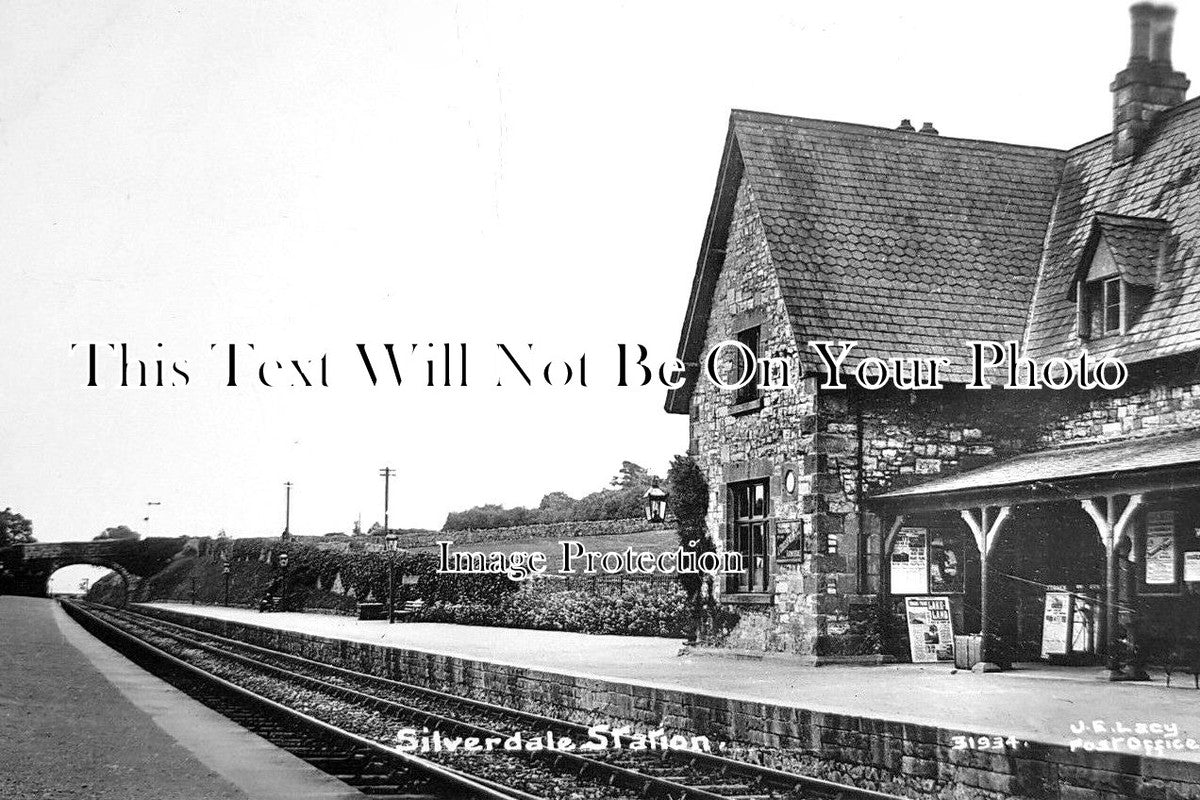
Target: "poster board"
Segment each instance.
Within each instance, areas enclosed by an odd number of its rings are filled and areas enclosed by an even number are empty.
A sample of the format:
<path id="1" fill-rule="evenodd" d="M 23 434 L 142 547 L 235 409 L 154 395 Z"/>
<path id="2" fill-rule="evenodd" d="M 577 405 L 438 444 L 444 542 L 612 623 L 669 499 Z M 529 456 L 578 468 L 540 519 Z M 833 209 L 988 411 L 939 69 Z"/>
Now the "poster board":
<path id="1" fill-rule="evenodd" d="M 1043 618 L 1041 653 L 1043 657 L 1054 655 L 1065 655 L 1070 652 L 1073 638 L 1071 627 L 1073 604 L 1072 594 L 1066 592 L 1047 592 L 1045 596 Z"/>
<path id="2" fill-rule="evenodd" d="M 961 538 L 934 532 L 928 538 L 929 584 L 928 593 L 937 595 L 960 593 L 964 592 L 964 579 L 963 566 L 964 562 L 963 543 Z"/>
<path id="3" fill-rule="evenodd" d="M 1145 563 L 1145 585 L 1170 585 L 1176 583 L 1176 556 L 1174 522 L 1174 515 L 1170 510 L 1150 512 L 1147 517 Z"/>
<path id="4" fill-rule="evenodd" d="M 907 594 L 922 595 L 929 593 L 928 548 L 928 532 L 926 528 L 903 527 L 897 532 L 890 559 L 890 589 L 892 594 L 903 595 Z"/>
<path id="5" fill-rule="evenodd" d="M 1193 582 L 1200 582 L 1200 551 L 1189 551 L 1184 554 L 1184 581 Z"/>
<path id="6" fill-rule="evenodd" d="M 954 649 L 953 626 L 950 608 L 949 597 L 909 597 L 905 599 L 906 621 L 909 633 L 910 651 L 913 663 L 924 663 L 954 660 Z"/>

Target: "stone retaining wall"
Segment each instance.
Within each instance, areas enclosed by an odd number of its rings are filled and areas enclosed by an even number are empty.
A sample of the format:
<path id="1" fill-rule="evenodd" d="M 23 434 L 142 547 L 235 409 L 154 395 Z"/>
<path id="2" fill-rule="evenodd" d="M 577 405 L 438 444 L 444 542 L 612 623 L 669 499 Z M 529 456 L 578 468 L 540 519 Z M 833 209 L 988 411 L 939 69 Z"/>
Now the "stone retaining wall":
<path id="1" fill-rule="evenodd" d="M 1148 800 L 1200 800 L 1200 766 L 1192 763 L 1109 753 L 1073 753 L 1064 746 L 1030 743 L 1021 749 L 1005 752 L 953 749 L 953 737 L 974 733 L 852 716 L 576 676 L 286 631 L 155 608 L 138 608 L 143 613 L 194 626 L 210 632 L 332 664 L 585 724 L 628 724 L 642 730 L 663 726 L 673 732 L 707 735 L 714 742 L 723 741 L 755 747 L 761 761 L 772 766 L 899 795 L 950 800 L 1000 800 L 1006 798 L 1052 800 L 1114 800 L 1133 797 Z"/>

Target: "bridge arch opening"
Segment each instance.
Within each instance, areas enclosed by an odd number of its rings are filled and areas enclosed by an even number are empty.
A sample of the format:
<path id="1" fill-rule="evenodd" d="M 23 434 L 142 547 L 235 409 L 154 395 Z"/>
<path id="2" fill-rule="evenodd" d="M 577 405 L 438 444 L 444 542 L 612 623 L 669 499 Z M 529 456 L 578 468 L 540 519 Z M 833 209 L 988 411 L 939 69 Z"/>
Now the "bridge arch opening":
<path id="1" fill-rule="evenodd" d="M 125 605 L 131 586 L 130 574 L 122 567 L 116 564 L 97 560 L 80 560 L 69 564 L 57 565 L 47 577 L 45 583 L 45 594 L 49 597 L 82 597 L 99 581 L 115 575 L 120 580 L 119 605 Z"/>

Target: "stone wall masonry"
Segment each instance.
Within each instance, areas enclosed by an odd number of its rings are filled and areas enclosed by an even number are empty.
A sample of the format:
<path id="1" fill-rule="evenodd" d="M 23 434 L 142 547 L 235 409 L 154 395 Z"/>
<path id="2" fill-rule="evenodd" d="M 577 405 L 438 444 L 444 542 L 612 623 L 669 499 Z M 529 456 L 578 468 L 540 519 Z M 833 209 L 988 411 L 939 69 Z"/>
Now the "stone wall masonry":
<path id="1" fill-rule="evenodd" d="M 812 530 L 812 508 L 804 501 L 813 491 L 812 477 L 803 470 L 804 456 L 812 450 L 815 383 L 809 379 L 796 386 L 796 376 L 791 376 L 794 389 L 763 392 L 761 409 L 735 408 L 735 394 L 701 377 L 695 388 L 691 413 L 691 452 L 712 490 L 708 526 L 719 549 L 724 547 L 727 483 L 768 477 L 774 518 Z M 706 332 L 705 350 L 735 337 L 740 330 L 757 324 L 760 330 L 759 353 L 765 357 L 783 357 L 794 363 L 798 355 L 796 341 L 766 244 L 762 223 L 752 195 L 744 181 L 738 192 L 725 255 Z M 775 651 L 811 656 L 822 624 L 819 611 L 806 591 L 807 565 L 797 563 L 778 566 L 771 604 L 730 606 L 734 624 L 726 633 L 711 638 L 707 644 L 725 648 Z M 786 464 L 794 465 L 799 479 L 796 494 L 785 498 L 780 490 Z M 717 368 L 732 370 L 732 357 Z"/>
<path id="2" fill-rule="evenodd" d="M 1129 382 L 1121 389 L 1113 392 L 1097 391 L 1072 395 L 1040 414 L 1034 445 L 1039 448 L 1132 438 L 1193 430 L 1200 426 L 1200 381 L 1197 376 L 1194 357 L 1182 357 L 1131 366 Z"/>
<path id="3" fill-rule="evenodd" d="M 1031 743 L 1019 750 L 996 752 L 953 748 L 953 737 L 971 733 L 923 725 L 889 721 L 564 674 L 410 650 L 315 636 L 154 608 L 139 608 L 140 612 L 232 638 L 372 674 L 584 724 L 628 724 L 642 731 L 659 727 L 753 748 L 756 759 L 774 767 L 898 795 L 945 800 L 1116 800 L 1123 797 L 1150 800 L 1200 800 L 1200 780 L 1196 764 L 1124 754 L 1072 752 L 1065 746 Z"/>

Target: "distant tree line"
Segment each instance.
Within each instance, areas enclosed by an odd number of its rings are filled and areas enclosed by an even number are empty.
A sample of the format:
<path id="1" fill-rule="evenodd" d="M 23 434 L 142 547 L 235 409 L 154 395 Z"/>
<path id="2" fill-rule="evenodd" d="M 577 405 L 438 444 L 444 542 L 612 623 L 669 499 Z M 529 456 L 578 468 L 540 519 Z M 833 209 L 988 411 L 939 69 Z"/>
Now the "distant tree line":
<path id="1" fill-rule="evenodd" d="M 644 494 L 657 477 L 633 461 L 623 461 L 620 471 L 611 481 L 608 487 L 576 499 L 564 492 L 556 491 L 545 495 L 536 509 L 519 506 L 508 508 L 495 504 L 486 504 L 448 514 L 443 531 L 495 528 L 559 522 L 631 518 L 644 515 Z"/>
<path id="2" fill-rule="evenodd" d="M 94 537 L 94 541 L 121 540 L 139 540 L 141 535 L 124 524 L 106 528 L 98 535 Z"/>

